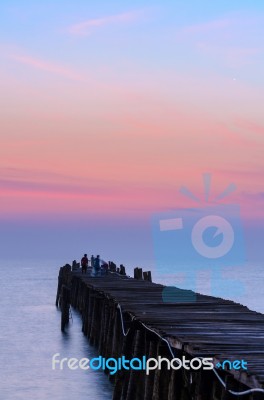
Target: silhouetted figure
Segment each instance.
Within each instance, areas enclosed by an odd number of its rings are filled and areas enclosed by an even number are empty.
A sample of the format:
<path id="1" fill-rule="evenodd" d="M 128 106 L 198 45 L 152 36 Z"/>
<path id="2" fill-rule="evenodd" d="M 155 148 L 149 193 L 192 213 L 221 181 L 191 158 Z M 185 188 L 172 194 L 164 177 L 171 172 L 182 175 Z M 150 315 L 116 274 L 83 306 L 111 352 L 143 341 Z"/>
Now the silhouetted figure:
<path id="1" fill-rule="evenodd" d="M 91 267 L 94 268 L 95 257 L 92 255 L 91 258 Z"/>
<path id="2" fill-rule="evenodd" d="M 100 257 L 98 254 L 94 261 L 94 267 L 96 272 L 99 272 L 100 268 Z"/>
<path id="3" fill-rule="evenodd" d="M 84 254 L 84 255 L 81 260 L 82 274 L 85 273 L 86 275 L 88 265 L 88 261 L 87 254 Z"/>
<path id="4" fill-rule="evenodd" d="M 108 267 L 109 269 L 108 264 L 108 263 L 104 261 L 103 262 L 101 268 L 101 272 L 104 276 L 105 275 L 108 273 Z"/>

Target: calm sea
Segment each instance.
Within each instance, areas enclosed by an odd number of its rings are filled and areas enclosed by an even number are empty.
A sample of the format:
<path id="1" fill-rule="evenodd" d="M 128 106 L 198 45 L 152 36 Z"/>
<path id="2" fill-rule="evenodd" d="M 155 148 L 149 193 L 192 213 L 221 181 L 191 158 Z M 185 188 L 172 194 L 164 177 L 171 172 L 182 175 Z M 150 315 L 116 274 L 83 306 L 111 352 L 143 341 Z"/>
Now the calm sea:
<path id="1" fill-rule="evenodd" d="M 0 306 L 0 400 L 45 400 L 52 399 L 57 400 L 74 399 L 83 400 L 89 398 L 99 400 L 112 399 L 112 386 L 109 382 L 107 377 L 102 371 L 62 370 L 52 370 L 51 361 L 53 354 L 60 353 L 61 357 L 92 358 L 98 356 L 96 349 L 90 346 L 86 338 L 81 331 L 81 322 L 79 314 L 73 311 L 73 322 L 71 322 L 67 333 L 62 334 L 60 330 L 60 313 L 54 305 L 57 287 L 58 270 L 60 265 L 58 261 L 40 262 L 10 261 L 0 263 L 0 285 L 1 289 Z M 224 297 L 236 300 L 254 310 L 264 313 L 264 269 L 259 265 L 223 271 L 223 275 L 225 279 L 239 280 L 243 285 L 244 291 L 238 298 L 231 289 Z M 206 294 L 210 294 L 212 277 L 206 272 L 201 271 L 197 283 L 197 290 Z M 153 271 L 153 281 L 172 284 L 171 279 L 157 274 Z M 128 267 L 128 272 L 132 275 L 133 269 Z"/>
<path id="2" fill-rule="evenodd" d="M 51 399 L 58 400 L 72 399 L 85 400 L 89 399 L 107 400 L 112 398 L 112 387 L 107 377 L 102 371 L 64 370 L 52 370 L 51 361 L 53 354 L 60 353 L 62 357 L 91 358 L 98 356 L 96 350 L 88 344 L 87 338 L 81 333 L 81 321 L 79 315 L 73 311 L 73 320 L 67 334 L 62 334 L 60 330 L 60 313 L 55 306 L 58 270 L 58 262 L 22 262 L 1 262 L 0 268 L 0 285 L 1 289 L 0 306 L 0 400 L 47 400 Z"/>

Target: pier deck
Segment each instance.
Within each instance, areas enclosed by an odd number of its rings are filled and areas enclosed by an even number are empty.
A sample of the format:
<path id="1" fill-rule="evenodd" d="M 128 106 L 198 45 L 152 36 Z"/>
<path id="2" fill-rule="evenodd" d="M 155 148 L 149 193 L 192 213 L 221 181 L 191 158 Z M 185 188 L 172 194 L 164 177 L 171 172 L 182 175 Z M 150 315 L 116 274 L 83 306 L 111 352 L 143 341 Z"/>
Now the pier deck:
<path id="1" fill-rule="evenodd" d="M 250 388 L 264 388 L 264 315 L 250 310 L 246 307 L 228 300 L 197 294 L 194 302 L 189 299 L 190 291 L 176 289 L 175 296 L 172 302 L 164 302 L 162 296 L 164 286 L 147 281 L 136 279 L 110 272 L 106 275 L 93 277 L 90 273 L 83 275 L 79 272 L 71 272 L 71 304 L 81 311 L 83 319 L 83 330 L 94 344 L 98 346 L 99 350 L 109 356 L 119 355 L 124 353 L 126 338 L 122 338 L 121 325 L 121 317 L 117 311 L 119 304 L 124 320 L 124 330 L 132 327 L 133 323 L 137 323 L 133 338 L 129 340 L 132 347 L 141 347 L 144 354 L 166 354 L 161 352 L 161 342 L 155 350 L 150 348 L 153 341 L 154 332 L 167 340 L 175 353 L 175 357 L 185 354 L 189 357 L 213 357 L 216 364 L 225 360 L 239 360 L 244 359 L 247 363 L 247 370 L 217 371 L 228 388 L 237 391 L 244 391 Z M 254 393 L 241 397 L 234 396 L 220 388 L 221 384 L 217 383 L 216 376 L 206 374 L 199 378 L 199 389 L 194 389 L 194 394 L 184 397 L 183 392 L 177 397 L 173 397 L 172 389 L 165 390 L 164 396 L 160 393 L 155 398 L 182 399 L 189 398 L 205 400 L 221 399 L 264 399 L 263 393 Z M 126 397 L 120 383 L 115 392 L 115 399 L 124 398 L 129 400 L 129 391 L 126 387 Z M 147 330 L 143 339 L 135 336 L 141 328 Z M 106 335 L 113 335 L 113 344 L 107 345 Z M 146 387 L 144 396 L 135 398 L 148 399 Z M 136 349 L 132 355 L 138 354 Z"/>

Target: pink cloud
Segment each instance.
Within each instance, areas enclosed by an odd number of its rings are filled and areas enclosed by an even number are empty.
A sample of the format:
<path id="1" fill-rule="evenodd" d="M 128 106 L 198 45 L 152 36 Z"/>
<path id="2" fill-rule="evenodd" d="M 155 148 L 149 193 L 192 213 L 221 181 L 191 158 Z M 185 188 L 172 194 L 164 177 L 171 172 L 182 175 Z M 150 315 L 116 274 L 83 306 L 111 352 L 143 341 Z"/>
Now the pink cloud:
<path id="1" fill-rule="evenodd" d="M 251 42 L 257 43 L 257 46 L 241 46 L 241 37 L 246 34 L 244 42 L 249 44 L 249 39 L 252 31 L 254 31 L 255 27 L 264 23 L 256 16 L 254 16 L 239 14 L 232 14 L 232 15 L 210 21 L 183 27 L 178 33 L 178 39 L 187 41 L 187 42 L 195 47 L 198 52 L 215 59 L 232 67 L 240 67 L 251 63 L 254 61 L 254 57 L 263 51 L 261 42 L 257 42 L 253 36 Z"/>
<path id="2" fill-rule="evenodd" d="M 9 55 L 9 58 L 21 64 L 24 64 L 36 69 L 48 72 L 59 75 L 72 80 L 79 81 L 84 81 L 83 77 L 74 71 L 68 68 L 61 65 L 45 61 L 31 56 L 21 55 L 11 54 L 13 55 Z"/>
<path id="3" fill-rule="evenodd" d="M 191 33 L 189 34 L 205 33 L 210 32 L 216 30 L 220 30 L 229 26 L 233 24 L 233 20 L 229 18 L 222 18 L 224 19 L 219 19 L 199 24 L 195 24 L 193 25 L 187 26 L 182 29 L 182 33 Z"/>
<path id="4" fill-rule="evenodd" d="M 112 24 L 130 22 L 138 19 L 141 13 L 137 12 L 127 12 L 129 13 L 124 13 L 116 15 L 103 17 L 102 18 L 92 19 L 87 20 L 73 25 L 68 28 L 68 32 L 73 35 L 80 36 L 85 36 L 89 34 L 90 34 L 92 29 L 101 27 Z"/>
<path id="5" fill-rule="evenodd" d="M 252 63 L 253 57 L 262 52 L 262 48 L 256 48 L 232 46 L 209 44 L 205 42 L 198 42 L 196 46 L 197 50 L 211 57 L 216 57 L 223 61 L 230 66 L 234 67 L 238 67 L 247 64 Z"/>
<path id="6" fill-rule="evenodd" d="M 264 136 L 264 125 L 259 124 L 255 122 L 241 118 L 237 118 L 235 122 L 235 126 L 238 128 L 236 129 L 250 135 L 249 138 L 252 142 L 252 140 L 259 139 L 263 140 Z"/>

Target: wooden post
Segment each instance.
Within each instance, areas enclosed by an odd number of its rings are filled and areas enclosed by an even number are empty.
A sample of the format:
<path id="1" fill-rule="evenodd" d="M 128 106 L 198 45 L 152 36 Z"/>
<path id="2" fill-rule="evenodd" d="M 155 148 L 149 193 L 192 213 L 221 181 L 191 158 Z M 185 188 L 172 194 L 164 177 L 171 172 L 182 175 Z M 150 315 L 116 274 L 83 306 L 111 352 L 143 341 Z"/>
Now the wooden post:
<path id="1" fill-rule="evenodd" d="M 56 298 L 56 306 L 58 307 L 60 299 L 61 294 L 62 280 L 62 268 L 60 268 L 58 279 L 57 295 Z"/>
<path id="2" fill-rule="evenodd" d="M 148 376 L 147 374 L 145 378 L 145 383 L 144 400 L 152 400 L 153 396 L 154 382 L 155 375 L 155 371 L 151 370 Z M 157 340 L 151 340 L 149 337 L 148 342 L 148 351 L 147 358 L 157 358 L 157 344 L 158 344 Z"/>
<path id="3" fill-rule="evenodd" d="M 212 400 L 213 396 L 213 384 L 215 377 L 214 373 L 211 371 L 198 370 L 196 373 L 199 377 L 199 381 L 196 388 L 197 399 L 200 400 Z"/>
<path id="4" fill-rule="evenodd" d="M 144 393 L 145 383 L 145 371 L 141 371 L 131 370 L 129 380 L 127 392 L 126 400 L 138 400 L 142 399 L 142 394 Z M 136 332 L 133 343 L 133 358 L 140 358 L 144 355 L 145 349 L 145 343 L 144 332 L 141 328 L 140 330 L 136 330 Z"/>
<path id="5" fill-rule="evenodd" d="M 111 272 L 116 272 L 116 264 L 115 263 L 111 261 L 109 264 L 110 268 L 109 268 Z"/>
<path id="6" fill-rule="evenodd" d="M 122 275 L 126 275 L 126 273 L 125 268 L 123 264 L 121 264 L 120 267 L 120 274 Z"/>
<path id="7" fill-rule="evenodd" d="M 143 275 L 144 280 L 152 282 L 151 271 L 145 271 L 144 270 Z"/>
<path id="8" fill-rule="evenodd" d="M 61 331 L 64 332 L 65 328 L 69 321 L 69 317 L 70 301 L 70 290 L 66 285 L 62 285 L 61 307 Z"/>
<path id="9" fill-rule="evenodd" d="M 152 278 L 151 271 L 148 271 L 148 281 L 151 282 L 152 282 Z"/>
<path id="10" fill-rule="evenodd" d="M 143 277 L 142 268 L 136 268 L 138 267 L 134 268 L 134 279 L 143 279 Z"/>
<path id="11" fill-rule="evenodd" d="M 153 393 L 152 398 L 154 400 L 167 400 L 169 395 L 169 384 L 171 372 L 166 362 L 165 361 L 162 365 L 161 363 L 161 369 L 156 369 L 154 373 Z M 157 343 L 157 354 L 163 358 L 170 358 L 170 354 L 169 356 L 168 351 L 167 345 L 163 343 L 165 342 L 160 341 L 158 342 Z"/>
<path id="12" fill-rule="evenodd" d="M 181 400 L 182 399 L 181 395 L 182 387 L 182 374 L 181 370 L 172 370 L 171 373 L 170 380 L 168 388 L 168 400 L 173 400 L 177 399 Z M 200 400 L 206 400 L 202 398 L 201 398 Z M 210 400 L 212 400 L 211 397 Z"/>

